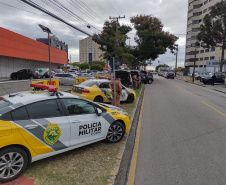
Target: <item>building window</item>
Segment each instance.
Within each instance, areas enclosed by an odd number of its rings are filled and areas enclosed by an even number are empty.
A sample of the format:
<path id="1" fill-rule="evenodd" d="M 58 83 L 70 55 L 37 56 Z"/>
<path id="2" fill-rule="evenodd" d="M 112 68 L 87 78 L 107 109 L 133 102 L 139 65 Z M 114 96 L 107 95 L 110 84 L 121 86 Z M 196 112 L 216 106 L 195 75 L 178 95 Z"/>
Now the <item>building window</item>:
<path id="1" fill-rule="evenodd" d="M 215 51 L 215 47 L 213 47 L 212 46 L 211 51 Z"/>
<path id="2" fill-rule="evenodd" d="M 200 61 L 203 61 L 203 58 L 200 58 Z"/>
<path id="3" fill-rule="evenodd" d="M 209 60 L 209 57 L 205 57 L 205 60 Z"/>
<path id="4" fill-rule="evenodd" d="M 204 53 L 204 50 L 201 50 L 200 53 Z"/>
<path id="5" fill-rule="evenodd" d="M 209 53 L 209 49 L 205 49 L 206 54 L 208 51 Z"/>
<path id="6" fill-rule="evenodd" d="M 215 58 L 215 56 L 211 56 L 210 59 L 210 60 L 214 60 Z"/>
<path id="7" fill-rule="evenodd" d="M 199 28 L 192 28 L 192 32 L 198 32 L 199 30 Z"/>
<path id="8" fill-rule="evenodd" d="M 204 8 L 203 13 L 206 13 L 207 11 L 207 9 L 205 9 Z"/>
<path id="9" fill-rule="evenodd" d="M 206 0 L 204 3 L 204 5 L 208 3 L 208 0 Z"/>

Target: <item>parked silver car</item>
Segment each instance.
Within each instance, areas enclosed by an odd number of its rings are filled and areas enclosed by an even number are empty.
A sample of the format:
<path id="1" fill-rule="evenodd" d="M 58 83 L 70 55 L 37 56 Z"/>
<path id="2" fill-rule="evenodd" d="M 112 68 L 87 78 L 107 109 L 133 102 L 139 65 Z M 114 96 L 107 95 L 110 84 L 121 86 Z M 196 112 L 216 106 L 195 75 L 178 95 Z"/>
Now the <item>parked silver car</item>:
<path id="1" fill-rule="evenodd" d="M 59 79 L 59 84 L 62 85 L 75 85 L 76 79 L 76 75 L 67 73 L 58 73 L 54 75 L 53 78 L 58 79 Z"/>

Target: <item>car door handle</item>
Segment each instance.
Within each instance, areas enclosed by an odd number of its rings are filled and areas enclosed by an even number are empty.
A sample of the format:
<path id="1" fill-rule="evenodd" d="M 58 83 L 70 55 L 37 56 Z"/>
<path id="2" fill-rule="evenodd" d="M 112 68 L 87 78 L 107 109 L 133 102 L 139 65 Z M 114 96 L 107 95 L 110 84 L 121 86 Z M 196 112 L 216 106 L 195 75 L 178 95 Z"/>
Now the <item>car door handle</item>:
<path id="1" fill-rule="evenodd" d="M 80 123 L 82 121 L 76 120 L 74 121 L 71 122 L 73 123 Z"/>
<path id="2" fill-rule="evenodd" d="M 28 129 L 34 129 L 38 127 L 38 125 L 26 125 L 25 128 Z"/>

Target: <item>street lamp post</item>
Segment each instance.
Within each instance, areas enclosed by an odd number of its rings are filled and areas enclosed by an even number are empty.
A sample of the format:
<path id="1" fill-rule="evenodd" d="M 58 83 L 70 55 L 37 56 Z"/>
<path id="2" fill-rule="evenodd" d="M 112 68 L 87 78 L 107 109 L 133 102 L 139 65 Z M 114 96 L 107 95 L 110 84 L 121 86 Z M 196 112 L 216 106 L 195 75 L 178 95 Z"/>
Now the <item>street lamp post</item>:
<path id="1" fill-rule="evenodd" d="M 49 76 L 50 86 L 51 84 L 51 68 L 50 53 L 50 34 L 52 34 L 51 30 L 47 27 L 44 26 L 40 24 L 38 24 L 39 26 L 43 31 L 43 32 L 47 32 L 48 34 L 48 47 L 49 61 Z"/>

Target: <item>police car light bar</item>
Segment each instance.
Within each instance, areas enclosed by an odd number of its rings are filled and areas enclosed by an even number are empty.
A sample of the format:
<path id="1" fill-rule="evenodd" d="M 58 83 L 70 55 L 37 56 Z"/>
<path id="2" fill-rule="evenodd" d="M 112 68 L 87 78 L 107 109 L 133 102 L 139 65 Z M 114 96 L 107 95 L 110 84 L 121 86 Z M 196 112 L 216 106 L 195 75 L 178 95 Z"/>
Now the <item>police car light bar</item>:
<path id="1" fill-rule="evenodd" d="M 57 92 L 57 87 L 53 85 L 49 85 L 39 84 L 30 84 L 30 87 L 39 88 L 46 89 L 50 92 Z"/>

